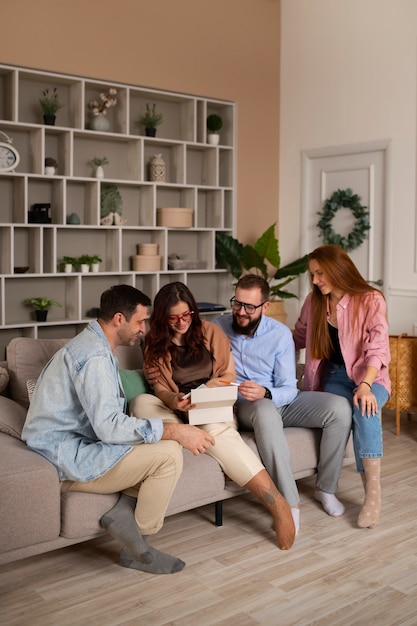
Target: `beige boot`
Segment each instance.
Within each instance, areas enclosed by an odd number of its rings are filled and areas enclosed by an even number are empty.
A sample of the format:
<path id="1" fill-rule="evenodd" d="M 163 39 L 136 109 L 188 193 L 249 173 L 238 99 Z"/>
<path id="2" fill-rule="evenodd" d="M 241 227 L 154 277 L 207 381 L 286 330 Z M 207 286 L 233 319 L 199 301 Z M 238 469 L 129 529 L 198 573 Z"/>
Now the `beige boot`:
<path id="1" fill-rule="evenodd" d="M 364 483 L 365 491 L 365 498 L 363 506 L 359 514 L 357 523 L 359 528 L 373 528 L 377 525 L 379 518 L 381 506 L 381 497 L 380 476 L 381 458 L 363 458 L 364 474 L 361 476 Z"/>

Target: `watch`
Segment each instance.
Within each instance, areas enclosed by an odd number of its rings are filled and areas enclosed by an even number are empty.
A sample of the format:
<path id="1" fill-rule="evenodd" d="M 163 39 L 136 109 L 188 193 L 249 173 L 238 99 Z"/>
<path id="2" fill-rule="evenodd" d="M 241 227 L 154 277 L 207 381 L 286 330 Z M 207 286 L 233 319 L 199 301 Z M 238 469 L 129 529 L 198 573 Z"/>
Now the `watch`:
<path id="1" fill-rule="evenodd" d="M 272 400 L 272 394 L 269 388 L 265 388 L 265 391 L 264 398 Z"/>
<path id="2" fill-rule="evenodd" d="M 0 142 L 0 172 L 8 172 L 14 170 L 20 162 L 20 155 L 18 151 L 12 144 L 12 139 L 5 133 L 0 130 L 0 135 L 2 135 L 6 138 L 6 142 Z"/>

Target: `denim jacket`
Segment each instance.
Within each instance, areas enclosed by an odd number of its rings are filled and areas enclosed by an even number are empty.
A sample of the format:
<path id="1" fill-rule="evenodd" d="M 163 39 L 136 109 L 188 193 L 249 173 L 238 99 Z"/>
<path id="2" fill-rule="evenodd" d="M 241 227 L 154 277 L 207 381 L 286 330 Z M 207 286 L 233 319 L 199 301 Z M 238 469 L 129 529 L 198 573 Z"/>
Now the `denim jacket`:
<path id="1" fill-rule="evenodd" d="M 113 467 L 130 450 L 133 444 L 154 443 L 161 439 L 163 431 L 162 420 L 131 417 L 126 414 L 126 401 L 120 380 L 118 360 L 112 352 L 106 337 L 97 321 L 92 321 L 89 326 L 57 352 L 47 364 L 40 375 L 31 401 L 22 435 L 28 446 L 46 458 L 57 467 L 60 480 L 70 480 L 84 482 L 97 478 Z"/>

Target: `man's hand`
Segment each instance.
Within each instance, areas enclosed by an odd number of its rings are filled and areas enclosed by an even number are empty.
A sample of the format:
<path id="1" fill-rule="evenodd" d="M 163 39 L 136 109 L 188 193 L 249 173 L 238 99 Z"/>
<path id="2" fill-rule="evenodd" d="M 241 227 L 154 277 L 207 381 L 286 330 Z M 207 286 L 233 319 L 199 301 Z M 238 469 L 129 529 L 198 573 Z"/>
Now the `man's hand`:
<path id="1" fill-rule="evenodd" d="M 265 387 L 264 387 L 253 381 L 245 381 L 239 384 L 239 392 L 244 399 L 249 401 L 253 401 L 264 398 L 265 394 Z"/>
<path id="2" fill-rule="evenodd" d="M 186 424 L 164 423 L 164 427 L 162 439 L 167 440 L 173 440 L 178 442 L 185 448 L 191 451 L 194 455 L 203 454 L 210 446 L 215 444 L 214 438 L 209 434 L 203 430 L 195 426 Z"/>

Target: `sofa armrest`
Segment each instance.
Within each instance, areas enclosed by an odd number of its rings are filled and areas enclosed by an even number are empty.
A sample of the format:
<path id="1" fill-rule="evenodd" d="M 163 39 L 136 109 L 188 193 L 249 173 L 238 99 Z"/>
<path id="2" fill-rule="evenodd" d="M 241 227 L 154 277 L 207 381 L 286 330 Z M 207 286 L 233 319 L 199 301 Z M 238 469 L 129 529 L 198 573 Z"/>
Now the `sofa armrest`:
<path id="1" fill-rule="evenodd" d="M 27 411 L 19 404 L 8 397 L 0 395 L 0 433 L 4 433 L 20 440 L 23 427 L 25 422 Z"/>

